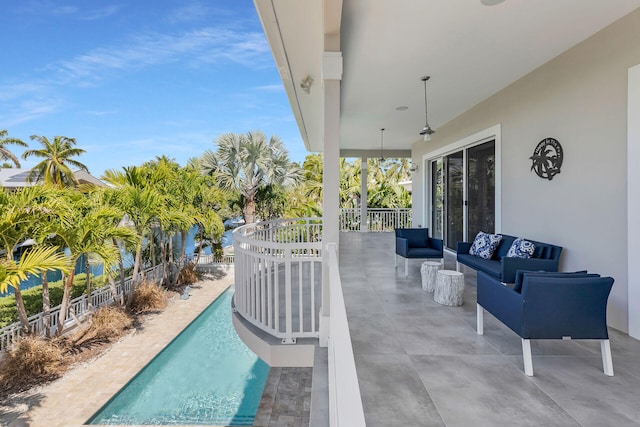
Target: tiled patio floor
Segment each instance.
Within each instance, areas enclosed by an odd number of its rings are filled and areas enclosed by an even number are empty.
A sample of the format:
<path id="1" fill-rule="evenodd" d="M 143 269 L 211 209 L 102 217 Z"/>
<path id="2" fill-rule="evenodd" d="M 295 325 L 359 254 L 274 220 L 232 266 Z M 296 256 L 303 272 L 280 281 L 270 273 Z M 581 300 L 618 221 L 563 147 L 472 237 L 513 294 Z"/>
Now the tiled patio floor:
<path id="1" fill-rule="evenodd" d="M 342 233 L 340 237 L 340 268 L 350 329 L 366 419 L 368 427 L 389 426 L 640 426 L 640 342 L 616 330 L 610 330 L 615 377 L 603 375 L 598 341 L 532 341 L 534 377 L 524 376 L 520 338 L 489 314 L 485 314 L 485 336 L 475 334 L 476 312 L 475 273 L 465 269 L 466 286 L 463 307 L 445 307 L 433 302 L 432 294 L 422 291 L 418 260 L 410 261 L 410 276 L 405 279 L 403 265 L 394 268 L 394 238 L 392 233 Z M 455 269 L 455 260 L 449 256 L 445 268 Z"/>

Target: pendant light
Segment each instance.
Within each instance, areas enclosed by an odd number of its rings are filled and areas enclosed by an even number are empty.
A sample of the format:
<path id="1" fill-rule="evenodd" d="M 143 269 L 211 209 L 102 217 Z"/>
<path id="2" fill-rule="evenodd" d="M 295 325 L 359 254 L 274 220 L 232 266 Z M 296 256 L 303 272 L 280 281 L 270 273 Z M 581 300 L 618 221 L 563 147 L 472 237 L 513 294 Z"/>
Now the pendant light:
<path id="1" fill-rule="evenodd" d="M 385 129 L 386 128 L 382 128 L 380 129 L 381 135 L 381 140 L 380 157 L 380 162 L 383 162 L 385 159 L 383 155 L 383 137 Z"/>
<path id="2" fill-rule="evenodd" d="M 426 83 L 430 78 L 430 76 L 425 76 L 421 78 L 424 84 L 424 90 L 425 112 L 425 125 L 419 134 L 424 136 L 424 142 L 430 141 L 431 137 L 435 132 L 428 123 L 428 113 L 427 92 Z"/>

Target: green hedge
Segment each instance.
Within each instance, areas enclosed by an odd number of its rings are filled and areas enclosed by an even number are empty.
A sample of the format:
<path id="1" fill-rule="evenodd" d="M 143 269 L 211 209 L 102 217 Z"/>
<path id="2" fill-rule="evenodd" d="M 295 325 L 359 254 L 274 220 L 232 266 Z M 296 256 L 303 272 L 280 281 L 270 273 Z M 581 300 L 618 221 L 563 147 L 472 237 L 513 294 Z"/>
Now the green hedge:
<path id="1" fill-rule="evenodd" d="M 18 321 L 17 309 L 14 295 L 8 295 L 10 296 L 0 297 L 0 328 L 4 327 Z M 42 285 L 22 291 L 23 298 L 28 317 L 42 311 Z M 49 282 L 49 289 L 51 305 L 52 308 L 60 304 L 63 296 L 63 281 Z M 71 299 L 81 296 L 86 291 L 85 273 L 78 273 L 74 278 L 74 283 L 71 292 Z M 92 289 L 104 286 L 104 276 L 92 277 Z"/>

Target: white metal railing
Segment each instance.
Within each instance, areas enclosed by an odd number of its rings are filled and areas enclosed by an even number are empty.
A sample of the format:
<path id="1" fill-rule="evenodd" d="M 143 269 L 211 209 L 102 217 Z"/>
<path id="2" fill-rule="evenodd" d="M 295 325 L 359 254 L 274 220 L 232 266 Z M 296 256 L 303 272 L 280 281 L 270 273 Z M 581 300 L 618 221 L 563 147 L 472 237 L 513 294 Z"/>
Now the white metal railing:
<path id="1" fill-rule="evenodd" d="M 330 317 L 329 324 L 328 357 L 329 407 L 330 427 L 346 426 L 353 427 L 362 427 L 366 425 L 350 335 L 343 294 L 335 243 L 329 243 L 328 248 L 330 298 Z"/>
<path id="2" fill-rule="evenodd" d="M 310 337 L 318 337 L 319 327 L 319 293 L 321 289 L 322 255 L 321 239 L 322 235 L 322 220 L 318 218 L 305 218 L 303 219 L 281 219 L 242 226 L 234 230 L 233 235 L 235 259 L 235 290 L 234 301 L 236 311 L 245 319 L 271 335 L 282 339 L 283 343 L 295 343 L 297 338 Z"/>
<path id="3" fill-rule="evenodd" d="M 411 227 L 412 221 L 412 208 L 395 208 L 393 209 L 367 209 L 367 213 L 366 230 L 372 232 L 387 232 L 392 231 L 396 228 L 406 228 Z M 362 231 L 361 209 L 344 208 L 340 210 L 339 224 L 340 226 L 340 231 Z"/>
<path id="4" fill-rule="evenodd" d="M 66 328 L 74 325 L 76 321 L 74 317 L 81 320 L 91 311 L 88 302 L 87 295 L 83 295 L 73 299 L 69 303 L 65 324 Z M 21 322 L 17 322 L 0 329 L 0 351 L 4 351 L 23 334 Z M 91 294 L 91 304 L 93 309 L 113 303 L 113 296 L 109 286 L 107 285 L 94 290 Z M 28 317 L 30 332 L 37 335 L 43 335 L 45 331 L 44 324 L 44 314 L 43 312 Z M 144 275 L 148 280 L 157 281 L 161 279 L 162 275 L 162 266 L 160 265 L 145 270 Z M 62 306 L 58 305 L 50 310 L 50 330 L 55 331 L 58 325 L 59 313 Z M 124 283 L 124 294 L 130 293 L 132 287 L 133 277 L 128 277 Z M 116 287 L 118 298 L 123 295 L 122 285 L 118 282 Z M 139 273 L 140 278 L 143 273 Z"/>
<path id="5" fill-rule="evenodd" d="M 189 257 L 190 260 L 198 260 L 198 265 L 205 264 L 231 265 L 235 264 L 234 263 L 234 254 L 225 254 L 221 256 L 215 256 L 211 254 L 201 254 L 198 258 L 198 254 L 194 254 Z"/>

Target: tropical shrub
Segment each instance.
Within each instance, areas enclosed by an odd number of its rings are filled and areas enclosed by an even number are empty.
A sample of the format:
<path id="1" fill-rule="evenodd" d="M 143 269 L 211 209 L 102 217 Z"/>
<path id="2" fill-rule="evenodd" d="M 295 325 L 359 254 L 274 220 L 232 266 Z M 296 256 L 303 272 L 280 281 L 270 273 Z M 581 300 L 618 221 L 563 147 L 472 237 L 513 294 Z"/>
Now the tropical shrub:
<path id="1" fill-rule="evenodd" d="M 179 273 L 177 279 L 177 285 L 191 285 L 195 283 L 199 280 L 194 263 L 190 261 Z"/>
<path id="2" fill-rule="evenodd" d="M 0 386 L 2 390 L 21 391 L 33 385 L 56 378 L 62 373 L 63 351 L 57 342 L 31 336 L 25 336 L 19 340 L 15 346 L 5 354 L 0 364 Z"/>
<path id="3" fill-rule="evenodd" d="M 158 310 L 164 308 L 167 304 L 167 299 L 166 290 L 157 284 L 149 281 L 144 281 L 137 287 L 131 296 L 132 302 L 130 303 L 129 308 L 133 313 L 140 313 L 148 311 Z"/>
<path id="4" fill-rule="evenodd" d="M 92 339 L 99 340 L 108 340 L 122 336 L 125 331 L 132 325 L 132 318 L 121 308 L 114 306 L 105 306 L 98 309 L 92 316 L 90 325 L 76 338 L 75 343 L 78 344 Z"/>

